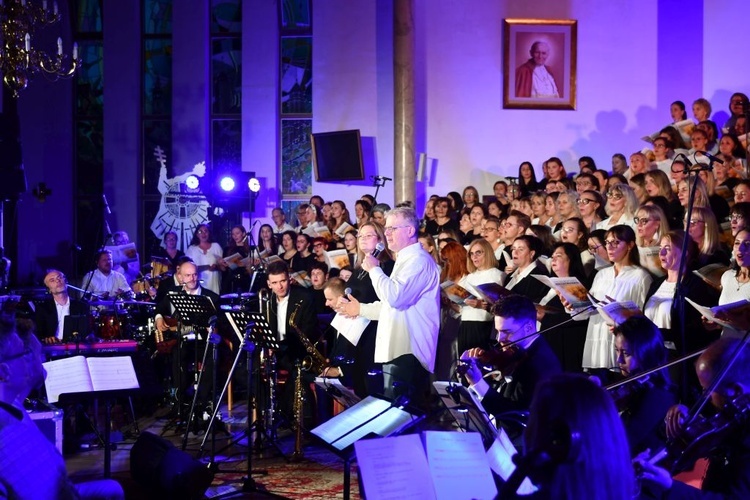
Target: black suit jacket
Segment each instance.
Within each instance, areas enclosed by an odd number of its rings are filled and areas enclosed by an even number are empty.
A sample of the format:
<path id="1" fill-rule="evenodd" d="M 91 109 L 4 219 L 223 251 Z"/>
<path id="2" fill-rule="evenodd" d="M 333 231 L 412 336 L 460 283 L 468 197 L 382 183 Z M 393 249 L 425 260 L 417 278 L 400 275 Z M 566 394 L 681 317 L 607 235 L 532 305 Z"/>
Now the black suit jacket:
<path id="1" fill-rule="evenodd" d="M 543 337 L 538 337 L 527 351 L 527 356 L 512 373 L 512 380 L 503 387 L 501 393 L 494 390 L 489 390 L 482 400 L 482 404 L 488 412 L 497 415 L 509 411 L 528 411 L 535 388 L 538 383 L 562 372 L 559 360 Z"/>
<path id="2" fill-rule="evenodd" d="M 511 292 L 515 294 L 523 295 L 531 300 L 535 303 L 539 303 L 542 298 L 548 293 L 549 288 L 531 275 L 536 274 L 548 276 L 549 273 L 545 265 L 538 261 L 534 265 L 534 269 L 527 276 L 522 279 L 512 288 Z M 510 275 L 508 275 L 505 285 L 511 280 Z"/>
<path id="3" fill-rule="evenodd" d="M 304 346 L 289 322 L 292 313 L 297 310 L 294 320 L 296 327 L 314 343 L 319 339 L 317 315 L 315 311 L 313 298 L 309 290 L 295 286 L 290 286 L 288 297 L 289 302 L 284 320 L 286 324 L 286 337 L 281 343 L 284 358 L 286 358 L 291 362 L 304 357 L 306 353 Z M 276 296 L 272 294 L 269 307 L 269 325 L 272 331 L 278 336 L 278 319 Z M 283 368 L 290 369 L 289 365 Z"/>
<path id="4" fill-rule="evenodd" d="M 57 309 L 53 298 L 49 297 L 42 302 L 36 304 L 35 320 L 36 332 L 37 336 L 41 339 L 55 336 L 58 325 Z M 70 298 L 70 315 L 89 315 L 89 306 L 82 301 Z"/>

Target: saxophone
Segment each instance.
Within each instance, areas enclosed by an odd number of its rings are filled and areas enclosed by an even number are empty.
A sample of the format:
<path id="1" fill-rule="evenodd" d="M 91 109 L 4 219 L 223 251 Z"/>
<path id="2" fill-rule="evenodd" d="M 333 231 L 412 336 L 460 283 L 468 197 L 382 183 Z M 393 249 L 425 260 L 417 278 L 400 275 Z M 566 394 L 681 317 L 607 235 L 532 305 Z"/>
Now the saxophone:
<path id="1" fill-rule="evenodd" d="M 298 302 L 295 306 L 294 310 L 290 316 L 289 320 L 289 324 L 296 333 L 305 348 L 307 355 L 302 359 L 301 368 L 304 371 L 310 371 L 317 375 L 323 372 L 323 371 L 329 364 L 326 358 L 319 352 L 315 346 L 301 330 L 296 326 L 295 319 L 302 302 Z"/>
<path id="2" fill-rule="evenodd" d="M 304 394 L 302 376 L 302 366 L 299 360 L 296 364 L 296 375 L 294 391 L 293 416 L 294 421 L 293 425 L 295 432 L 295 437 L 294 450 L 290 458 L 293 461 L 300 461 L 304 456 L 302 448 L 302 439 L 304 420 Z"/>

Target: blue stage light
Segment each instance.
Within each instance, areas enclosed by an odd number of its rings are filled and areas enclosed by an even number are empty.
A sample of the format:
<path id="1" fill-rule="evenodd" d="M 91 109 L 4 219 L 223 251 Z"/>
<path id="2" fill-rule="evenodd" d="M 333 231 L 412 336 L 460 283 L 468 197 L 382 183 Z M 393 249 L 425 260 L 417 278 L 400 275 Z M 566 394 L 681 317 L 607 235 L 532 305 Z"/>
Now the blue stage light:
<path id="1" fill-rule="evenodd" d="M 198 177 L 194 175 L 190 175 L 186 180 L 185 182 L 186 186 L 190 189 L 197 189 L 200 183 Z"/>
<path id="2" fill-rule="evenodd" d="M 234 190 L 235 188 L 235 182 L 233 178 L 228 176 L 225 176 L 221 178 L 220 182 L 220 186 L 222 190 L 226 192 L 230 192 Z"/>

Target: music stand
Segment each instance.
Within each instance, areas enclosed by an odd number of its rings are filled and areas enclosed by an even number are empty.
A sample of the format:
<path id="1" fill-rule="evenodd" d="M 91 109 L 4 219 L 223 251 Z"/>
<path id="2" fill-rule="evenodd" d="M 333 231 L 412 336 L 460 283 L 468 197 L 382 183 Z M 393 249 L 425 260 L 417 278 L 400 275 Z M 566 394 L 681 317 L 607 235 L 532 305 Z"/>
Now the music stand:
<path id="1" fill-rule="evenodd" d="M 479 402 L 467 388 L 458 383 L 446 381 L 434 381 L 433 386 L 450 414 L 463 432 L 479 432 L 486 450 L 495 442 L 497 431 Z"/>
<path id="2" fill-rule="evenodd" d="M 182 352 L 183 336 L 180 327 L 184 324 L 207 327 L 211 316 L 216 314 L 216 310 L 215 306 L 209 297 L 204 295 L 194 295 L 173 291 L 168 293 L 170 301 L 175 310 L 179 314 L 178 335 L 178 365 L 182 364 Z M 182 368 L 178 369 L 178 420 L 182 420 Z M 185 430 L 185 436 L 189 433 L 192 416 L 194 412 L 199 387 L 195 387 L 189 418 Z M 198 352 L 197 348 L 198 336 L 196 335 L 195 365 L 196 371 L 198 364 Z"/>
<path id="3" fill-rule="evenodd" d="M 252 477 L 252 428 L 258 422 L 251 422 L 252 411 L 254 404 L 254 394 L 252 390 L 252 359 L 256 347 L 267 349 L 279 349 L 280 347 L 275 335 L 262 314 L 258 313 L 232 310 L 233 311 L 224 311 L 233 330 L 240 341 L 240 345 L 222 391 L 214 405 L 214 412 L 209 422 L 208 428 L 200 447 L 199 456 L 203 453 L 206 440 L 218 413 L 219 404 L 228 388 L 242 352 L 246 351 L 247 365 L 247 413 L 246 428 L 243 432 L 247 439 L 247 476 L 243 484 L 243 491 L 254 491 L 258 488 Z M 216 469 L 213 458 L 209 468 Z M 268 471 L 255 471 L 259 474 L 266 475 Z M 259 434 L 265 435 L 264 429 L 260 428 Z M 283 454 L 276 444 L 277 449 Z"/>
<path id="4" fill-rule="evenodd" d="M 354 443 L 361 439 L 371 437 L 385 437 L 398 435 L 410 428 L 416 423 L 421 422 L 425 414 L 421 410 L 408 406 L 408 400 L 402 396 L 392 401 L 384 396 L 369 396 L 358 403 L 311 430 L 311 434 L 320 439 L 325 446 L 344 461 L 343 492 L 343 500 L 348 500 L 350 496 L 350 484 L 351 462 L 354 456 Z"/>

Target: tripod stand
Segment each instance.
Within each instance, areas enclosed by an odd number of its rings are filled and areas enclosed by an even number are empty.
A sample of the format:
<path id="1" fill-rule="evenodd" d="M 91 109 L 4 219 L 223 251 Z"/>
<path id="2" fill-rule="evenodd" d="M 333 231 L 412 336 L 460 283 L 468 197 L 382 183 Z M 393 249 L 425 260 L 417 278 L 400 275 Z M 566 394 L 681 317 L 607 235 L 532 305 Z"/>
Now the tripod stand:
<path id="1" fill-rule="evenodd" d="M 240 346 L 221 393 L 215 403 L 214 411 L 209 422 L 208 428 L 200 447 L 199 456 L 203 453 L 208 434 L 212 428 L 218 412 L 218 404 L 226 392 L 241 355 L 245 351 L 247 362 L 247 425 L 242 434 L 247 438 L 248 447 L 247 454 L 247 474 L 243 486 L 243 491 L 254 491 L 258 488 L 252 477 L 253 472 L 251 463 L 253 450 L 252 436 L 254 428 L 258 433 L 259 437 L 267 436 L 267 430 L 258 425 L 258 420 L 252 422 L 251 418 L 254 405 L 254 394 L 252 388 L 252 359 L 256 346 L 266 349 L 279 349 L 279 345 L 265 318 L 259 313 L 252 313 L 241 311 L 225 311 L 227 317 L 240 342 Z M 209 466 L 215 469 L 217 465 L 213 464 L 215 453 Z M 266 470 L 257 473 L 267 474 Z M 280 448 L 276 445 L 277 449 L 281 452 Z"/>

